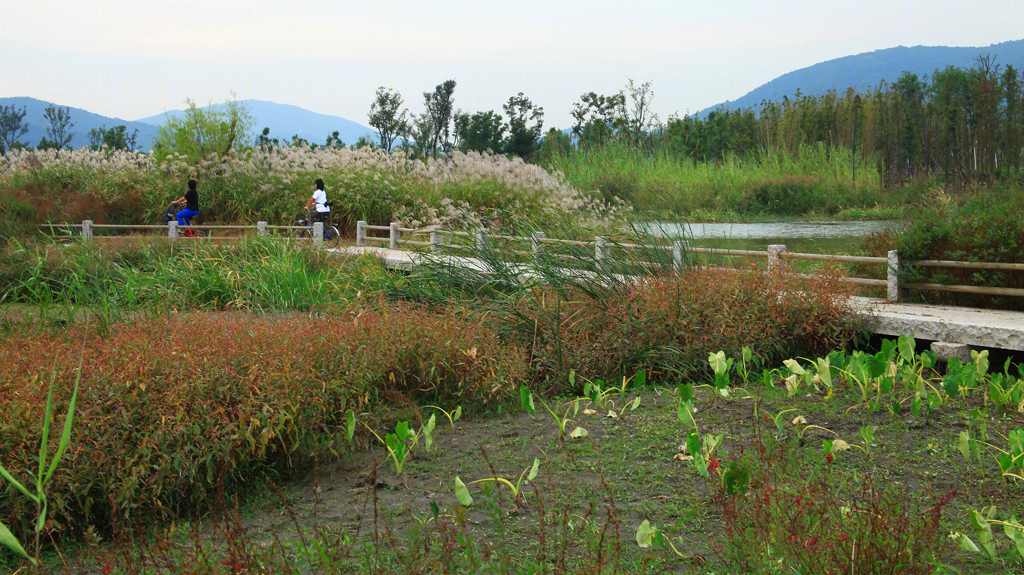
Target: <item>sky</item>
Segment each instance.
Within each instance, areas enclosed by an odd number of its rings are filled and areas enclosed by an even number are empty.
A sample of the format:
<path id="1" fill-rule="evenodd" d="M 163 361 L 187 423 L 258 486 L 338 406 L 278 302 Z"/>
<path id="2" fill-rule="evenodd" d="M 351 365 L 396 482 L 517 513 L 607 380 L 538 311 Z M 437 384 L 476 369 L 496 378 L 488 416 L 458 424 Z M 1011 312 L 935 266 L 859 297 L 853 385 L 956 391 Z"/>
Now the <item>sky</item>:
<path id="1" fill-rule="evenodd" d="M 652 108 L 662 122 L 737 98 L 783 74 L 831 59 L 903 45 L 982 47 L 1024 38 L 1024 11 L 1019 0 L 906 0 L 804 0 L 548 1 L 535 0 L 497 1 L 300 0 L 296 1 L 154 0 L 0 0 L 0 97 L 31 97 L 124 120 L 135 120 L 186 107 L 186 98 L 200 106 L 232 100 L 266 100 L 342 117 L 365 125 L 378 86 L 398 90 L 411 114 L 424 112 L 423 95 L 448 79 L 455 79 L 454 107 L 464 112 L 497 111 L 519 91 L 544 110 L 544 129 L 572 127 L 571 109 L 587 91 L 610 95 L 624 89 L 631 78 L 637 86 L 649 81 L 653 92 Z"/>

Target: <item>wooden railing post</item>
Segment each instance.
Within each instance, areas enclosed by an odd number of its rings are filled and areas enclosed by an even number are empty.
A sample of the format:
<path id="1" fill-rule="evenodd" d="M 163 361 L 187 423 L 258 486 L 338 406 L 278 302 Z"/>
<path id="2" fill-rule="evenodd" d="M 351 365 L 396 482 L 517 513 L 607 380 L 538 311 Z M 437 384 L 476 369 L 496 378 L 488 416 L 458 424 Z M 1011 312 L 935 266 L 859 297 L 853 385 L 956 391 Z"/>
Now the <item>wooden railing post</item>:
<path id="1" fill-rule="evenodd" d="M 390 222 L 390 228 L 389 245 L 390 249 L 399 249 L 400 241 L 400 232 L 399 228 L 400 224 L 399 222 Z"/>
<path id="2" fill-rule="evenodd" d="M 897 250 L 892 250 L 887 253 L 888 260 L 887 271 L 887 299 L 891 302 L 896 303 L 902 300 L 906 299 L 906 290 L 900 287 L 900 281 L 899 276 L 902 272 L 902 265 Z"/>
<path id="3" fill-rule="evenodd" d="M 323 222 L 318 221 L 313 223 L 313 244 L 318 247 L 323 241 L 324 231 L 323 233 L 324 226 Z"/>
<path id="4" fill-rule="evenodd" d="M 258 237 L 265 237 L 268 235 L 268 231 L 267 227 L 269 222 L 263 221 L 258 221 L 256 226 L 257 230 Z"/>
<path id="5" fill-rule="evenodd" d="M 768 270 L 772 270 L 785 263 L 782 259 L 782 254 L 787 250 L 785 245 L 774 244 L 776 245 L 769 245 L 767 249 L 769 253 L 768 260 Z"/>
<path id="6" fill-rule="evenodd" d="M 93 235 L 92 228 L 92 220 L 84 220 L 82 223 L 82 239 L 83 243 L 88 243 L 91 239 Z"/>
<path id="7" fill-rule="evenodd" d="M 367 221 L 357 221 L 356 230 L 356 247 L 362 247 L 366 245 L 366 229 Z"/>

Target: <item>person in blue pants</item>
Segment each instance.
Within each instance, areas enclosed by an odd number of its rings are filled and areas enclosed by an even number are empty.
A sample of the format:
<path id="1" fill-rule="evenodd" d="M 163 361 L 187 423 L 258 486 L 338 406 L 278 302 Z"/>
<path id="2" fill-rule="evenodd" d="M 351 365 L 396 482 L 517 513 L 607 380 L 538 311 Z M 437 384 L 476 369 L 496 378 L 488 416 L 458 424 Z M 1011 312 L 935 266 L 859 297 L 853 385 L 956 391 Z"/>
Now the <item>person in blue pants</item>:
<path id="1" fill-rule="evenodd" d="M 185 208 L 179 211 L 176 215 L 179 226 L 183 226 L 190 225 L 194 217 L 200 214 L 197 189 L 197 182 L 193 179 L 189 179 L 187 184 L 188 188 L 183 197 L 171 203 L 178 204 L 185 204 Z"/>

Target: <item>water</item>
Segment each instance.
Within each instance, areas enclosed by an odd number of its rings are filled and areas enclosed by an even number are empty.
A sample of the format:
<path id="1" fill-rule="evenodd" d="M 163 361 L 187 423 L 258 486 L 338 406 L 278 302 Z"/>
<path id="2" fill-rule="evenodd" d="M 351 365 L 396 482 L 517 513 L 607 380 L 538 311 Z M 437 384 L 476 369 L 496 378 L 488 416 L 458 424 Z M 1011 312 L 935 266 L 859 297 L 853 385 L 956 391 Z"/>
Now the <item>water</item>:
<path id="1" fill-rule="evenodd" d="M 810 221 L 791 220 L 748 223 L 695 223 L 691 224 L 659 223 L 650 224 L 649 230 L 655 235 L 669 237 L 680 237 L 689 241 L 693 247 L 713 247 L 727 249 L 765 250 L 768 245 L 779 244 L 786 245 L 788 251 L 815 253 L 848 254 L 859 252 L 862 240 L 874 233 L 898 228 L 902 223 L 895 220 L 861 221 Z M 868 255 L 885 255 L 881 254 L 863 254 Z"/>

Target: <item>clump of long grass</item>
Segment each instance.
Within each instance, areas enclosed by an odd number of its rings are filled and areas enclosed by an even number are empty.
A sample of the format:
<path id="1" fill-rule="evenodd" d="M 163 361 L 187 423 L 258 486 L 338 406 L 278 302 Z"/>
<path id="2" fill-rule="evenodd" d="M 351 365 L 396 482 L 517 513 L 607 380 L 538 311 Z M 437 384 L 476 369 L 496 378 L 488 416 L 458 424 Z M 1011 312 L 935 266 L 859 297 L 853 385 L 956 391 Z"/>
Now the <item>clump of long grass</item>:
<path id="1" fill-rule="evenodd" d="M 15 243 L 5 249 L 0 257 L 0 302 L 29 304 L 43 307 L 78 306 L 95 310 L 124 311 L 186 309 L 270 311 L 304 311 L 353 301 L 360 291 L 371 292 L 395 280 L 374 258 L 334 257 L 323 251 L 273 238 L 251 239 L 229 246 L 203 244 L 173 245 L 163 240 L 151 243 L 142 238 L 133 238 L 114 244 L 77 245 L 66 247 L 43 243 Z"/>
<path id="2" fill-rule="evenodd" d="M 478 262 L 473 268 L 452 257 L 438 257 L 413 271 L 399 296 L 419 301 L 465 305 L 468 300 L 491 316 L 504 336 L 528 348 L 536 382 L 548 387 L 565 385 L 570 369 L 590 379 L 613 379 L 639 369 L 648 369 L 674 379 L 708 377 L 707 354 L 723 350 L 735 355 L 746 345 L 768 361 L 780 361 L 792 355 L 846 346 L 857 332 L 847 308 L 851 288 L 841 280 L 840 270 L 824 269 L 817 276 L 803 277 L 745 262 L 725 266 L 686 252 L 684 245 L 672 245 L 639 226 L 605 237 L 599 249 L 593 242 L 540 243 L 534 252 L 529 243 L 493 234 L 485 241 L 465 245 L 461 254 Z"/>
<path id="3" fill-rule="evenodd" d="M 18 212 L 34 223 L 91 220 L 97 223 L 154 223 L 169 201 L 181 196 L 187 178 L 198 179 L 202 221 L 223 223 L 286 222 L 307 202 L 315 178 L 324 178 L 337 223 L 351 229 L 359 219 L 379 224 L 398 219 L 412 226 L 438 224 L 459 228 L 472 228 L 501 211 L 541 220 L 560 221 L 570 218 L 589 221 L 613 218 L 622 210 L 618 205 L 599 202 L 575 188 L 557 173 L 503 155 L 455 152 L 444 159 L 413 160 L 400 151 L 389 153 L 369 148 L 312 148 L 302 147 L 262 147 L 207 157 L 194 164 L 175 154 L 160 159 L 148 154 L 80 150 L 72 152 L 22 151 L 6 155 L 0 166 L 0 201 L 30 206 Z"/>
<path id="4" fill-rule="evenodd" d="M 44 356 L 53 361 L 55 382 L 81 380 L 76 410 L 76 439 L 48 487 L 51 523 L 43 537 L 68 529 L 82 533 L 88 526 L 125 528 L 153 517 L 171 519 L 208 511 L 211 494 L 222 484 L 231 490 L 259 477 L 285 475 L 303 466 L 328 446 L 334 449 L 349 409 L 386 415 L 388 406 L 413 399 L 474 409 L 509 396 L 527 370 L 522 351 L 497 336 L 480 318 L 456 312 L 431 311 L 415 305 L 380 302 L 343 309 L 317 319 L 302 315 L 170 314 L 115 324 L 102 333 L 83 326 L 62 331 L 20 330 L 0 340 L 0 396 L 7 398 L 0 407 L 4 430 L 0 442 L 5 467 L 17 478 L 31 468 L 40 440 L 38 427 L 46 397 Z M 28 505 L 17 499 L 0 499 L 0 521 L 20 526 Z M 54 388 L 54 406 L 66 405 L 71 388 Z"/>
<path id="5" fill-rule="evenodd" d="M 606 200 L 618 198 L 639 212 L 669 211 L 683 216 L 701 213 L 730 213 L 738 216 L 831 215 L 850 209 L 887 205 L 900 198 L 882 193 L 878 175 L 868 170 L 859 170 L 855 186 L 848 151 L 840 148 L 827 149 L 822 146 L 805 146 L 796 154 L 781 153 L 763 157 L 740 158 L 730 155 L 720 162 L 699 162 L 675 155 L 662 147 L 652 151 L 635 148 L 624 143 L 613 142 L 602 146 L 588 147 L 553 157 L 552 167 L 578 188 Z"/>

